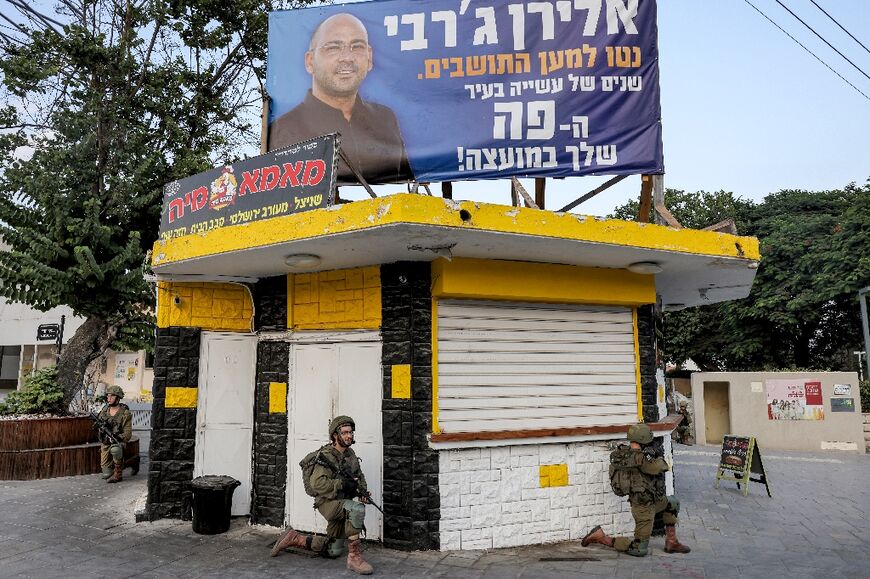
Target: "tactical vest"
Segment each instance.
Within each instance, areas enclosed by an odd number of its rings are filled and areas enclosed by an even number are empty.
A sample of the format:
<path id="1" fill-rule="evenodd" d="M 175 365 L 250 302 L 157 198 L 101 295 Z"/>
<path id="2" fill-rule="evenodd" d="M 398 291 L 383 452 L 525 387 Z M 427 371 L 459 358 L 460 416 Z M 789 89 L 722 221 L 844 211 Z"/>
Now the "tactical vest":
<path id="1" fill-rule="evenodd" d="M 631 502 L 641 504 L 650 504 L 655 502 L 666 495 L 663 476 L 647 475 L 640 470 L 638 460 L 644 460 L 642 453 L 633 450 L 627 445 L 621 445 L 610 454 L 609 472 L 612 490 L 618 496 L 629 496 Z"/>

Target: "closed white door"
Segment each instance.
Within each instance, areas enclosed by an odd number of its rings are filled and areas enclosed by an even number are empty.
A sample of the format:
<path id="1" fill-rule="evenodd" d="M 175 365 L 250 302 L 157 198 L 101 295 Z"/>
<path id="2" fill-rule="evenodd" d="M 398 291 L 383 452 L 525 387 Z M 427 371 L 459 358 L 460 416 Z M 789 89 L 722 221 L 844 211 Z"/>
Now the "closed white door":
<path id="1" fill-rule="evenodd" d="M 288 394 L 288 483 L 287 502 L 288 524 L 296 529 L 315 532 L 325 532 L 327 522 L 313 507 L 313 498 L 305 494 L 299 463 L 308 453 L 327 443 L 329 422 L 336 416 L 348 415 L 354 418 L 356 425 L 354 452 L 359 456 L 373 498 L 380 504 L 382 488 L 382 432 L 381 409 L 382 393 L 381 344 L 377 342 L 334 342 L 336 343 L 292 344 L 290 359 L 290 382 Z M 382 521 L 378 510 L 368 507 L 365 521 L 368 538 L 376 539 L 381 537 Z"/>
<path id="2" fill-rule="evenodd" d="M 231 515 L 249 515 L 251 506 L 252 438 L 253 424 L 256 348 L 256 337 L 250 335 L 226 334 L 202 332 L 194 471 L 194 477 L 206 475 L 228 475 L 240 481 L 241 485 L 234 490 Z"/>

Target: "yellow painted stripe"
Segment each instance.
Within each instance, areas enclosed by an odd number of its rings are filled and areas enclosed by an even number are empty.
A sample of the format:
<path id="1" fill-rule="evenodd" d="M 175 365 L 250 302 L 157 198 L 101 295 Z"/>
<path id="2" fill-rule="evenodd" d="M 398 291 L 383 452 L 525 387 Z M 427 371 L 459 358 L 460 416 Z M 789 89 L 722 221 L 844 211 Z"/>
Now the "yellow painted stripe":
<path id="1" fill-rule="evenodd" d="M 629 306 L 652 303 L 656 300 L 655 280 L 653 275 L 636 274 L 626 270 L 511 261 L 464 258 L 455 258 L 450 261 L 439 259 L 432 262 L 433 296 L 443 298 L 477 299 L 542 302 L 549 303 L 600 304 Z"/>
<path id="2" fill-rule="evenodd" d="M 197 399 L 198 389 L 195 387 L 166 387 L 165 408 L 197 408 Z"/>
<path id="3" fill-rule="evenodd" d="M 270 382 L 269 387 L 269 414 L 287 414 L 287 383 Z"/>
<path id="4" fill-rule="evenodd" d="M 294 274 L 287 274 L 287 329 L 290 330 L 294 328 Z"/>
<path id="5" fill-rule="evenodd" d="M 326 209 L 319 209 L 155 242 L 152 265 L 156 267 L 184 260 L 229 252 L 398 224 L 415 224 L 500 233 L 519 234 L 631 247 L 753 260 L 760 260 L 759 243 L 756 238 L 692 229 L 675 229 L 670 227 L 619 220 L 600 220 L 596 218 L 529 208 L 521 208 L 473 202 L 455 202 L 436 197 L 408 194 L 395 195 L 359 201 Z M 468 211 L 470 218 L 464 221 L 460 217 L 460 210 Z"/>
<path id="6" fill-rule="evenodd" d="M 639 422 L 643 422 L 642 387 L 640 365 L 639 339 L 638 320 L 638 313 L 636 307 L 632 309 L 633 335 L 635 358 L 636 389 L 637 401 L 637 414 Z"/>
<path id="7" fill-rule="evenodd" d="M 438 341 L 437 337 L 438 327 L 438 318 L 437 299 L 433 297 L 432 302 L 431 314 L 432 320 L 431 337 L 432 345 L 431 349 L 432 355 L 431 369 L 432 377 L 432 429 L 434 434 L 442 433 L 438 421 L 439 414 L 438 399 Z"/>
<path id="8" fill-rule="evenodd" d="M 411 366 L 408 364 L 398 364 L 391 367 L 391 394 L 393 399 L 411 399 Z"/>

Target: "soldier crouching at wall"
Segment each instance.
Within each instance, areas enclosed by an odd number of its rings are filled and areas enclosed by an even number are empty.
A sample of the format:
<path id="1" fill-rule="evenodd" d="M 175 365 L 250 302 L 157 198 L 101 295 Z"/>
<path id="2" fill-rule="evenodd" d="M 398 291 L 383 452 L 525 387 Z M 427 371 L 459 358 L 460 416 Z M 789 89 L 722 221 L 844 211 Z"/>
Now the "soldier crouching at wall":
<path id="1" fill-rule="evenodd" d="M 291 528 L 278 540 L 270 553 L 275 556 L 288 547 L 293 547 L 316 551 L 330 557 L 338 557 L 344 552 L 344 539 L 349 539 L 347 568 L 364 575 L 371 574 L 374 568 L 362 557 L 360 535 L 364 530 L 365 505 L 352 499 L 358 498 L 363 502 L 368 502 L 368 492 L 365 478 L 361 470 L 359 459 L 350 447 L 354 442 L 355 422 L 348 416 L 339 416 L 331 421 L 329 428 L 331 442 L 308 456 L 301 462 L 307 492 L 315 497 L 314 505 L 327 520 L 327 537 L 304 535 Z"/>
<path id="2" fill-rule="evenodd" d="M 663 457 L 657 456 L 651 446 L 654 438 L 650 428 L 645 424 L 631 425 L 628 431 L 629 446 L 622 445 L 611 453 L 610 478 L 614 492 L 620 496 L 628 496 L 635 525 L 634 537 L 608 537 L 600 526 L 596 526 L 582 539 L 581 544 L 585 547 L 593 543 L 601 544 L 636 557 L 646 556 L 655 516 L 661 511 L 666 530 L 665 553 L 689 553 L 690 548 L 680 543 L 676 536 L 676 528 L 679 502 L 675 496 L 666 496 L 663 479 L 660 475 L 670 469 Z"/>

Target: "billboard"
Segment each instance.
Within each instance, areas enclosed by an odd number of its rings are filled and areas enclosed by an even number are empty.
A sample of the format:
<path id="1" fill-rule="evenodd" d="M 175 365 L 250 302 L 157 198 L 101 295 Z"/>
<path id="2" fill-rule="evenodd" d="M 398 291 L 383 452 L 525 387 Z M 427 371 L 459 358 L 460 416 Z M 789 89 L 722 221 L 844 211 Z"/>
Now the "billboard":
<path id="1" fill-rule="evenodd" d="M 821 382 L 801 379 L 770 379 L 766 381 L 768 416 L 769 420 L 824 420 L 824 405 Z"/>
<path id="2" fill-rule="evenodd" d="M 291 214 L 332 205 L 332 193 L 335 187 L 337 135 L 329 134 L 269 153 L 227 165 L 170 183 L 165 186 L 159 237 L 164 240 Z"/>
<path id="3" fill-rule="evenodd" d="M 271 100 L 268 145 L 271 151 L 324 132 L 341 133 L 344 151 L 370 183 L 507 178 L 513 176 L 621 175 L 663 172 L 655 0 L 562 0 L 540 1 L 472 0 L 388 0 L 270 12 L 267 87 Z M 355 181 L 347 166 L 339 164 L 339 182 Z"/>

